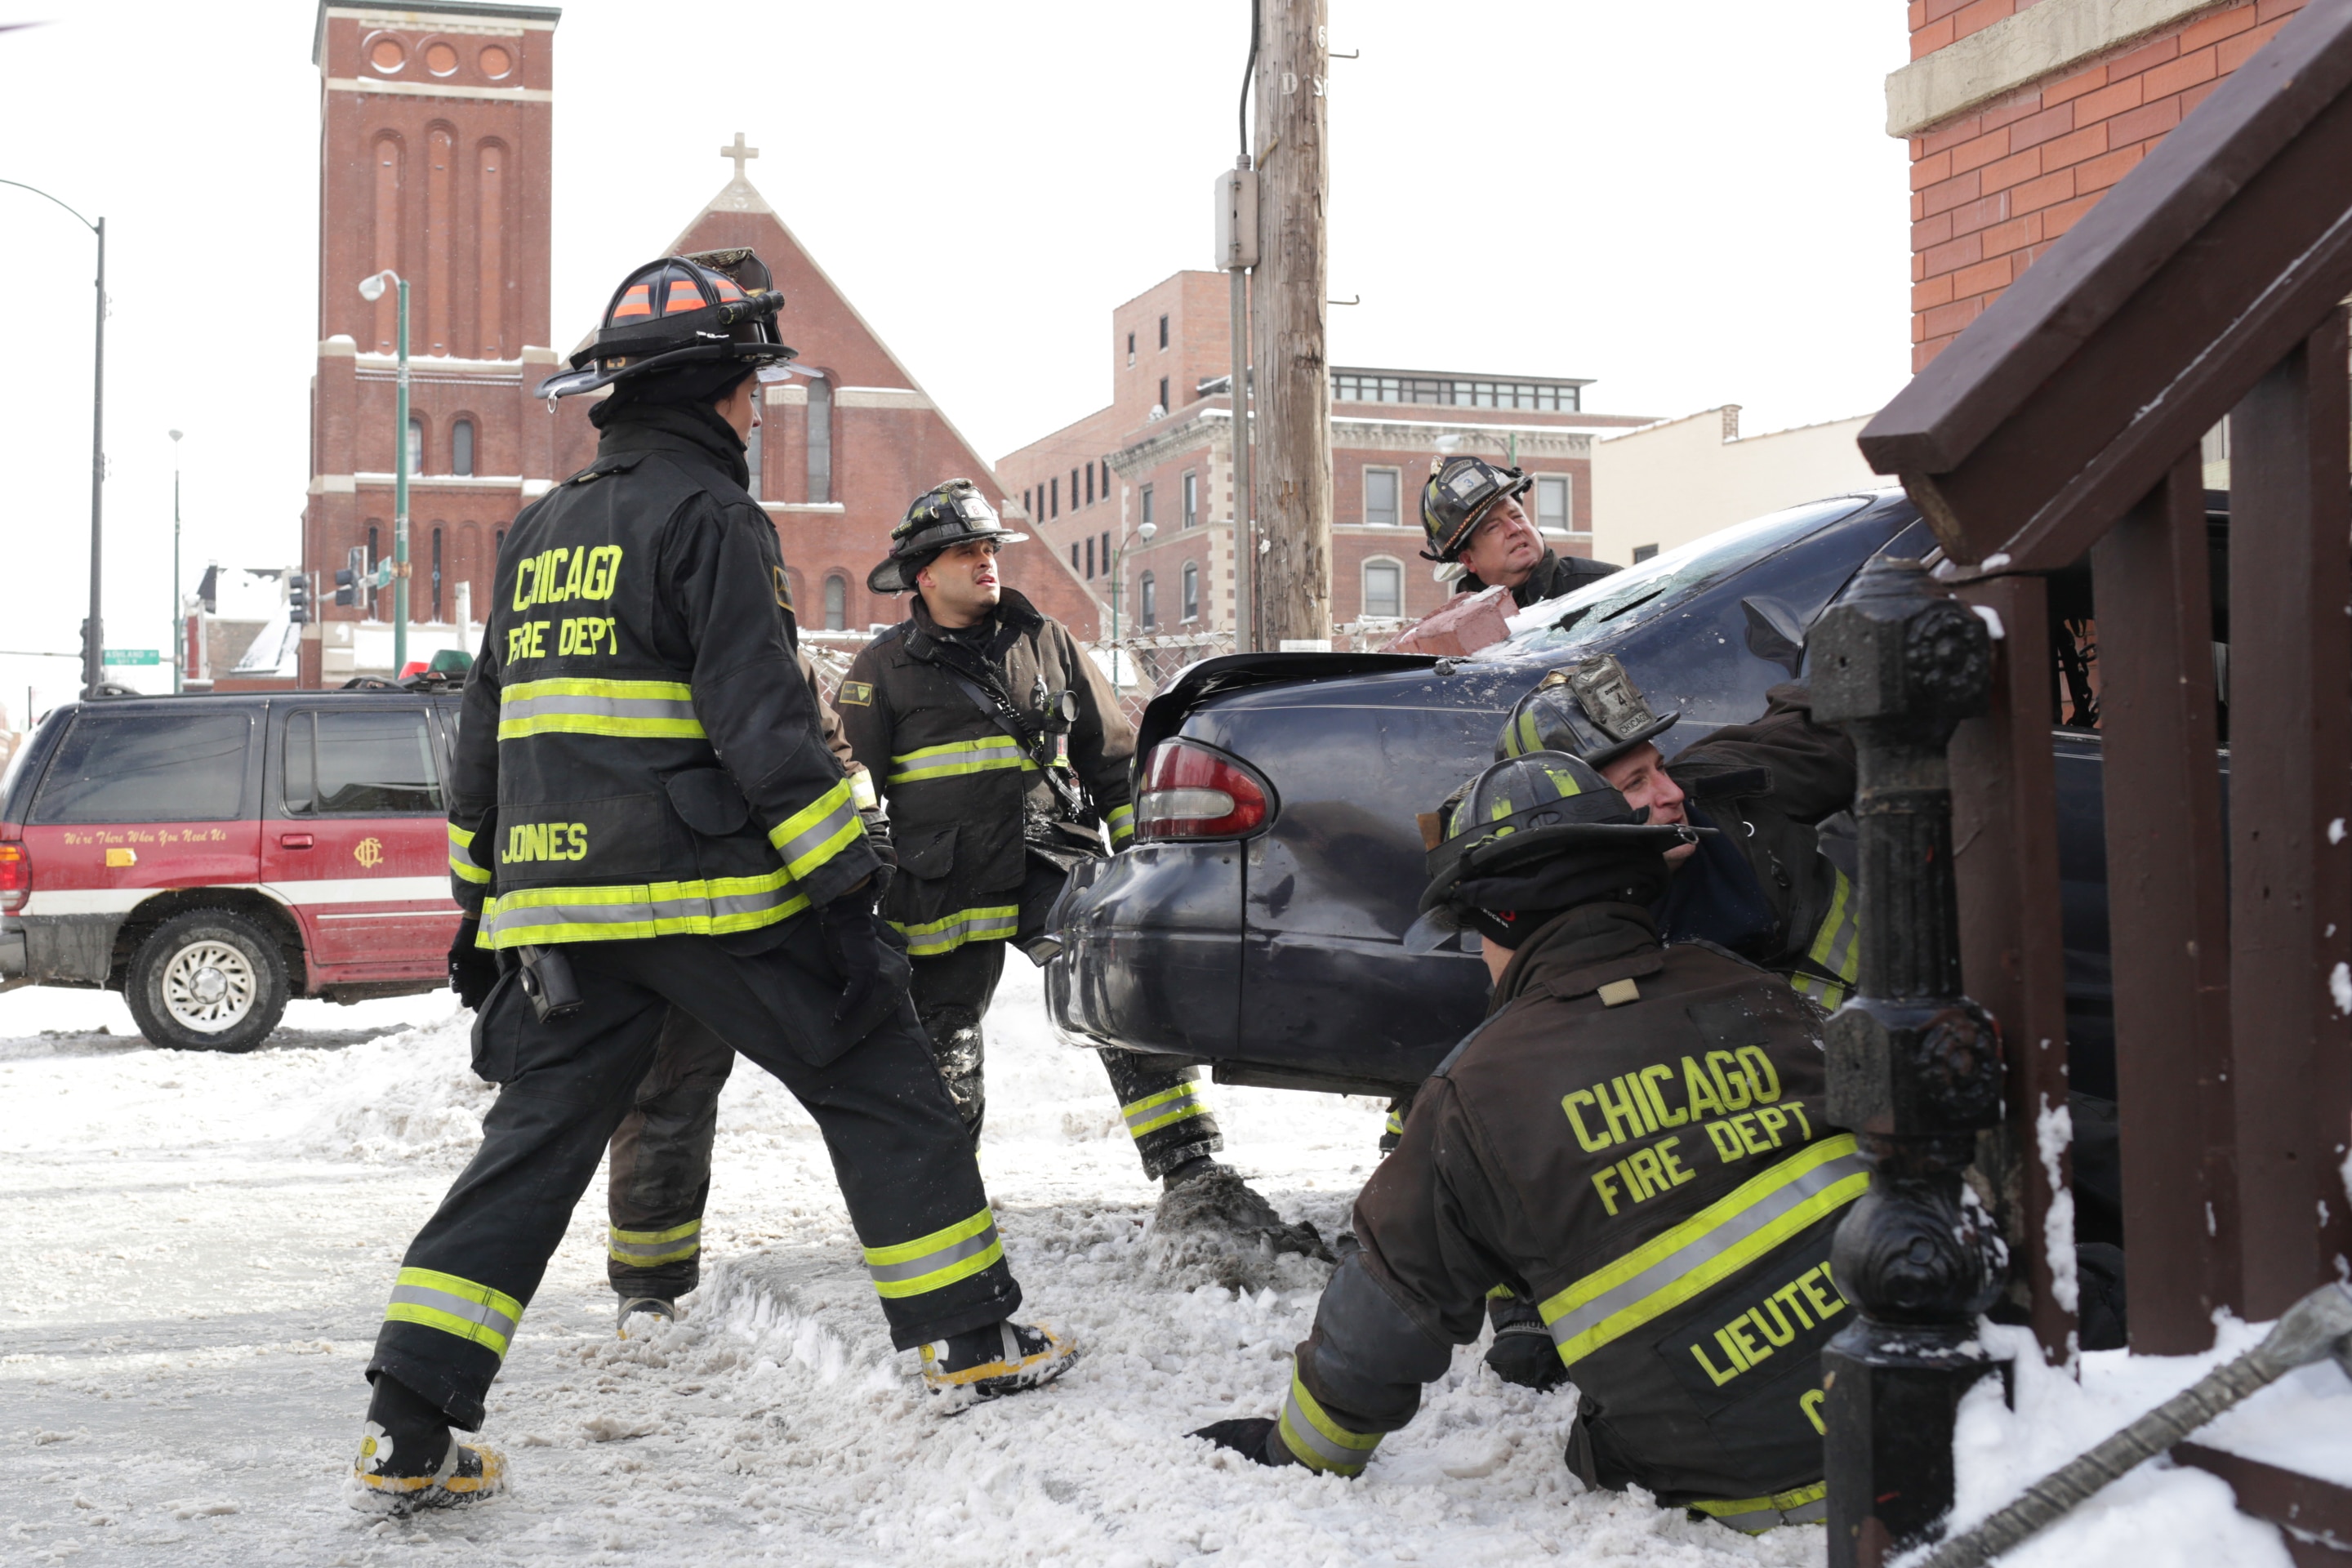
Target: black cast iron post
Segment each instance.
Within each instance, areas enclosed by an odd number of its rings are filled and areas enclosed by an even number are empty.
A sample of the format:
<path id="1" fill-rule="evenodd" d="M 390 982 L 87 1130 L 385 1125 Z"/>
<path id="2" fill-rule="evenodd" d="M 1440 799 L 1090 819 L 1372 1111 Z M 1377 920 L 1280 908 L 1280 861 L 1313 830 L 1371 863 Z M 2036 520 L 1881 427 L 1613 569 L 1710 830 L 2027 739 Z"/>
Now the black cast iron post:
<path id="1" fill-rule="evenodd" d="M 1835 1282 L 1859 1312 L 1823 1352 L 1831 1568 L 1869 1568 L 1937 1531 L 1953 1500 L 1952 1432 L 1960 1397 L 1998 1364 L 1977 1340 L 1977 1316 L 1994 1300 L 2005 1279 L 2006 1250 L 1994 1222 L 1964 1184 L 1979 1131 L 2001 1117 L 2000 1034 L 1990 1014 L 1962 994 L 1947 747 L 1958 721 L 1986 710 L 1992 679 L 1988 625 L 1944 593 L 1917 561 L 1876 560 L 1811 633 L 1814 714 L 1852 736 L 1858 753 L 1860 968 L 1857 992 L 1830 1022 L 1827 1121 L 1854 1131 L 1874 1179 L 1838 1228 L 1832 1254 Z"/>

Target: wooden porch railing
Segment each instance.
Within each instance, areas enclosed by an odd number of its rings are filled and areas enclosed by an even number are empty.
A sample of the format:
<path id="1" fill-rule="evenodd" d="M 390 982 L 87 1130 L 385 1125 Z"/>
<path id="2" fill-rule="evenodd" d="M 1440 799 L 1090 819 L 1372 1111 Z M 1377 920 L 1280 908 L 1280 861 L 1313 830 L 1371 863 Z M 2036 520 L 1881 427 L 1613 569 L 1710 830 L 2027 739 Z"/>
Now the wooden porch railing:
<path id="1" fill-rule="evenodd" d="M 1979 1154 L 2011 1174 L 2011 1243 L 2045 1353 L 2066 1357 L 2074 1321 L 2050 1265 L 2052 1181 L 2035 1134 L 2039 1112 L 2065 1104 L 2065 1023 L 2044 579 L 2089 557 L 2096 595 L 2107 878 L 2132 1350 L 2169 1355 L 2209 1348 L 2217 1308 L 2266 1319 L 2345 1267 L 2352 1244 L 2345 1161 L 2352 1132 L 2352 423 L 2343 308 L 2352 290 L 2352 0 L 2313 0 L 1938 357 L 1862 434 L 1864 456 L 1904 481 L 1953 564 L 1945 587 L 1999 619 L 1989 702 L 1959 725 L 1948 750 L 1959 956 L 1968 993 L 2000 1023 L 2005 1044 L 2004 1115 Z M 1831 1562 L 1867 1564 L 1936 1531 L 1949 1504 L 1949 1422 L 1924 1443 L 1915 1424 L 1937 1400 L 1885 1396 L 1906 1377 L 1893 1321 L 1868 1302 L 1829 1358 L 1840 1379 L 1872 1383 L 1876 1398 L 1830 1401 Z M 2226 416 L 2231 432 L 2227 663 L 2216 660 L 2200 437 Z M 1920 910 L 1919 889 L 1946 873 L 1922 853 L 1863 863 L 1863 924 Z M 1967 1122 L 1879 1100 L 1879 1125 L 1857 1129 L 1885 1163 Z M 1833 1059 L 1837 1080 L 1919 1069 L 1921 1040 L 1886 1037 L 1884 1060 Z M 1941 1331 L 1966 1326 L 1970 1282 L 1958 1279 L 1906 1321 Z M 1839 1247 L 1861 1256 L 1889 1207 L 1856 1211 Z M 1923 1000 L 1876 984 L 1866 957 L 1855 1009 Z M 2231 765 L 2226 815 L 2218 752 L 2224 705 Z M 1968 657 L 1952 638 L 1920 659 Z"/>

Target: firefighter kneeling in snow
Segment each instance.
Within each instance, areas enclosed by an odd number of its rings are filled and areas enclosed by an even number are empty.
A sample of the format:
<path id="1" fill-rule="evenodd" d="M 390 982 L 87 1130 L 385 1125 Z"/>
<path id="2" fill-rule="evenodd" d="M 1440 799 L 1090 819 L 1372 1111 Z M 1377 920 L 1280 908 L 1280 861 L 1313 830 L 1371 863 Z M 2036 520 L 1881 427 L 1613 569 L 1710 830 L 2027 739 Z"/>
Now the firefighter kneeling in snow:
<path id="1" fill-rule="evenodd" d="M 1540 751 L 1495 764 L 1472 784 L 1431 856 L 1425 921 L 1475 930 L 1496 984 L 1490 1015 L 1420 1088 L 1396 1152 L 1375 1172 L 1353 1211 L 1360 1244 L 1326 1288 L 1280 1417 L 1223 1421 L 1198 1434 L 1260 1462 L 1357 1475 L 1481 1327 L 1486 1299 L 1499 1287 L 1532 1302 L 1581 1397 L 1565 1460 L 1588 1486 L 1646 1489 L 1662 1501 L 1749 1531 L 1825 1518 L 1819 1352 L 1848 1311 L 1829 1266 L 1832 1232 L 1869 1180 L 1852 1138 L 1822 1125 L 1825 1069 L 1817 1011 L 1780 979 L 1711 946 L 1660 944 L 1649 911 L 1667 887 L 1666 850 L 1707 829 L 1647 824 L 1591 765 L 1565 753 Z"/>
<path id="2" fill-rule="evenodd" d="M 652 262 L 624 279 L 592 344 L 539 390 L 551 397 L 613 386 L 591 417 L 603 433 L 596 460 L 520 514 L 499 553 L 489 626 L 467 683 L 450 793 L 453 887 L 466 915 L 451 956 L 453 984 L 476 1006 L 475 1069 L 501 1087 L 476 1155 L 404 1255 L 367 1373 L 374 1390 L 353 1476 L 355 1503 L 400 1510 L 477 1502 L 502 1487 L 502 1462 L 448 1430 L 480 1427 L 485 1396 L 575 1207 L 649 1065 L 672 1007 L 689 1014 L 791 1087 L 819 1124 L 896 1346 L 920 1349 L 926 1381 L 959 1400 L 1033 1386 L 1066 1367 L 1068 1345 L 1009 1320 L 1021 1302 L 972 1154 L 905 995 L 906 961 L 874 910 L 880 867 L 798 668 L 775 529 L 746 491 L 745 442 L 757 416 L 757 371 L 791 358 L 772 323 L 781 302 L 758 258 L 744 251 Z"/>

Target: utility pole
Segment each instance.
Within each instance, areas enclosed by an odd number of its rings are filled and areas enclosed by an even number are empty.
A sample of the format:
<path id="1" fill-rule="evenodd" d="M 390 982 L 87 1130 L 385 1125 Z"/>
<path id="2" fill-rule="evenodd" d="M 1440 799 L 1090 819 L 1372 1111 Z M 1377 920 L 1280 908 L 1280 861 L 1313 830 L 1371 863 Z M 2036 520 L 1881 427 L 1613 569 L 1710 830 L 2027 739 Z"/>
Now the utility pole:
<path id="1" fill-rule="evenodd" d="M 1328 131 L 1323 68 L 1328 45 L 1328 0 L 1256 0 L 1263 36 L 1256 100 L 1260 255 L 1251 292 L 1255 356 L 1268 374 L 1256 381 L 1255 512 L 1267 549 L 1255 563 L 1255 605 L 1265 645 L 1277 650 L 1297 643 L 1328 647 L 1331 633 L 1331 472 L 1328 365 L 1326 357 Z"/>
<path id="2" fill-rule="evenodd" d="M 172 598 L 173 609 L 173 692 L 180 695 L 184 689 L 186 635 L 181 593 L 181 492 L 180 444 L 184 432 L 174 429 L 167 432 L 173 445 L 174 470 L 173 538 Z"/>

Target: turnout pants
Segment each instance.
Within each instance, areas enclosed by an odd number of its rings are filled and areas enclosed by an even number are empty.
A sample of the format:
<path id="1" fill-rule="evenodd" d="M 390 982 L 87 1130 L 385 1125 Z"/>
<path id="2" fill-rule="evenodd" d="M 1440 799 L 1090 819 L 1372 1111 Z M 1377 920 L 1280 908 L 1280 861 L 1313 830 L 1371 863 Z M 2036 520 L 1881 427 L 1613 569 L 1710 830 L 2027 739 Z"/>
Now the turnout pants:
<path id="1" fill-rule="evenodd" d="M 711 938 L 671 937 L 567 946 L 584 1006 L 568 1018 L 540 1024 L 510 973 L 485 1005 L 476 1031 L 476 1068 L 503 1086 L 485 1121 L 482 1145 L 405 1254 L 367 1376 L 388 1374 L 438 1406 L 456 1426 L 479 1428 L 485 1393 L 608 1142 L 631 1111 L 672 1011 L 684 1014 L 782 1079 L 817 1121 L 896 1346 L 903 1349 L 993 1323 L 1013 1313 L 1022 1299 L 999 1240 L 971 1146 L 908 1006 L 832 1060 L 815 1064 L 787 1047 L 779 1010 L 829 1021 L 835 998 L 830 977 L 808 968 L 811 932 L 756 956 L 730 956 Z"/>

